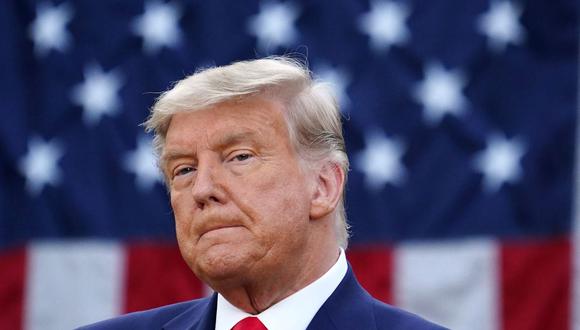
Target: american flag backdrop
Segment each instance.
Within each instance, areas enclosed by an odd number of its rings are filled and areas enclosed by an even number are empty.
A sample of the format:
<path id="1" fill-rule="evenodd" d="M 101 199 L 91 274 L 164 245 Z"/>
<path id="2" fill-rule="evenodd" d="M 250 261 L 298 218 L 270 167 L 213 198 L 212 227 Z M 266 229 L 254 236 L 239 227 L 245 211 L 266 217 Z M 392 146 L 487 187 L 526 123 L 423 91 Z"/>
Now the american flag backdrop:
<path id="1" fill-rule="evenodd" d="M 342 108 L 347 146 L 352 165 L 347 186 L 347 210 L 353 234 L 347 255 L 360 281 L 374 296 L 454 329 L 580 329 L 580 215 L 578 137 L 579 10 L 577 0 L 440 0 L 229 1 L 103 0 L 2 0 L 0 10 L 0 329 L 67 329 L 117 315 L 210 294 L 186 267 L 175 244 L 172 214 L 151 150 L 150 139 L 140 126 L 155 98 L 171 84 L 199 68 L 275 54 L 289 54 L 306 59 L 315 75 L 332 83 Z"/>

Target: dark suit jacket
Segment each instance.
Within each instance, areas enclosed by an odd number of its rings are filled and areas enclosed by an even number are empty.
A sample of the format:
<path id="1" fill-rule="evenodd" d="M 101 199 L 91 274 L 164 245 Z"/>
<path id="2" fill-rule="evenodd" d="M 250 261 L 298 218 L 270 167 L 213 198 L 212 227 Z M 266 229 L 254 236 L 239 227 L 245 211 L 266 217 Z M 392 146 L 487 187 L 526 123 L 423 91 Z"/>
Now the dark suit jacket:
<path id="1" fill-rule="evenodd" d="M 349 268 L 346 275 L 337 288 L 314 316 L 307 330 L 345 329 L 352 330 L 435 330 L 443 328 L 422 319 L 417 316 L 390 306 L 372 298 L 359 284 L 349 266 Z M 171 330 L 214 330 L 217 301 L 217 295 L 210 297 L 166 306 L 146 311 L 133 313 L 80 328 L 84 330 L 160 329 Z"/>

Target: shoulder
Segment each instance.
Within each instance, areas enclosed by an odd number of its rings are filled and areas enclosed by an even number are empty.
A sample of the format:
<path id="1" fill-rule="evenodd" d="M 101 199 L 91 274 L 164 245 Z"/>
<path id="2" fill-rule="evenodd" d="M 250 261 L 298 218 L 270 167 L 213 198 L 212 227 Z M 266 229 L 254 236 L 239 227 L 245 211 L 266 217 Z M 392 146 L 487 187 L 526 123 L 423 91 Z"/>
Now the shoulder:
<path id="1" fill-rule="evenodd" d="M 382 330 L 390 329 L 397 330 L 442 330 L 447 328 L 445 328 L 430 322 L 414 314 L 384 303 L 373 298 L 370 298 L 373 300 L 372 304 L 373 312 L 377 326 L 377 329 Z"/>
<path id="2" fill-rule="evenodd" d="M 111 330 L 134 329 L 160 329 L 167 323 L 179 315 L 190 309 L 195 309 L 199 307 L 205 307 L 209 301 L 209 298 L 204 298 L 160 307 L 144 311 L 136 312 L 131 313 L 78 328 L 78 330 Z"/>
<path id="3" fill-rule="evenodd" d="M 428 321 L 416 315 L 393 306 L 384 303 L 371 296 L 358 282 L 350 266 L 348 271 L 340 284 L 319 311 L 313 320 L 312 325 L 309 329 L 363 329 L 386 330 L 443 330 L 444 328 Z"/>

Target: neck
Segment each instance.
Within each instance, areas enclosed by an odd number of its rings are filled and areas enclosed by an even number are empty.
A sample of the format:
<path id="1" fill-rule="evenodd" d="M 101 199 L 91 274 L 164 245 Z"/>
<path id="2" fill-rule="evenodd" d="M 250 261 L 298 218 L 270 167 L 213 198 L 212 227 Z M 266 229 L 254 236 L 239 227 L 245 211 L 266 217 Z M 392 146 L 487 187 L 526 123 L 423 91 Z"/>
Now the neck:
<path id="1" fill-rule="evenodd" d="M 246 277 L 243 283 L 237 283 L 225 284 L 213 286 L 214 290 L 218 292 L 233 305 L 250 314 L 258 314 L 282 300 L 305 287 L 319 278 L 323 275 L 334 265 L 338 258 L 339 254 L 339 248 L 334 239 L 330 243 L 323 245 L 317 241 L 317 248 L 309 250 L 309 253 L 301 258 L 295 257 L 293 263 L 296 267 L 290 267 L 286 264 L 275 267 L 269 272 Z"/>

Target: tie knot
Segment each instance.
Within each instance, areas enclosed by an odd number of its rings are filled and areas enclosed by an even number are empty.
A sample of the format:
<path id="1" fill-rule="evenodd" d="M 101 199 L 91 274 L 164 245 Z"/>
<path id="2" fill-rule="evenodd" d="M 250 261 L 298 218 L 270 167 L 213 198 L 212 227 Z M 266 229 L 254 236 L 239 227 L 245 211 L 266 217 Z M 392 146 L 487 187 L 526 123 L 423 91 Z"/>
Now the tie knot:
<path id="1" fill-rule="evenodd" d="M 233 330 L 268 330 L 260 320 L 256 317 L 246 317 L 237 323 L 232 329 Z"/>

